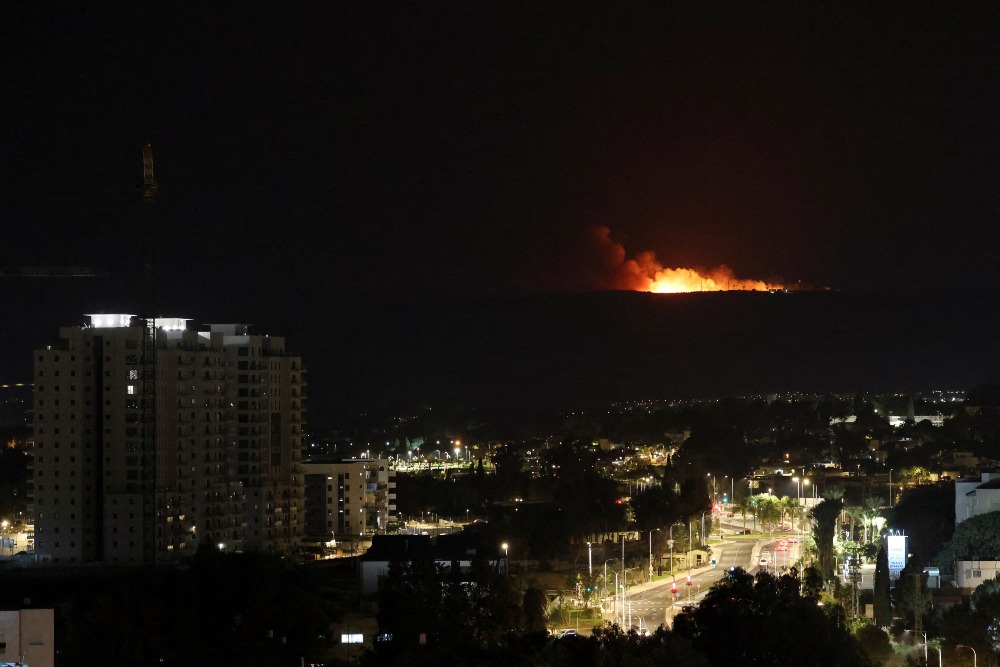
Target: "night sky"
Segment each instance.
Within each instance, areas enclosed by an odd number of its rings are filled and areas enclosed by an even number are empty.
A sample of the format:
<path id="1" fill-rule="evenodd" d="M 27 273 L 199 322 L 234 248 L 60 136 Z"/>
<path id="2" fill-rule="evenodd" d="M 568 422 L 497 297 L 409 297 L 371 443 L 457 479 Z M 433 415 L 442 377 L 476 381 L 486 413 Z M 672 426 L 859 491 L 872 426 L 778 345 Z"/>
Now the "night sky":
<path id="1" fill-rule="evenodd" d="M 361 328 L 378 327 L 379 349 L 408 337 L 407 327 L 427 313 L 413 304 L 524 298 L 616 287 L 606 250 L 593 243 L 595 227 L 606 226 L 629 255 L 652 250 L 666 266 L 731 267 L 737 276 L 827 286 L 847 292 L 994 290 L 999 283 L 1000 6 L 990 2 L 938 8 L 804 3 L 776 8 L 748 2 L 682 12 L 654 3 L 596 8 L 515 3 L 271 3 L 157 3 L 157 8 L 104 8 L 101 3 L 4 3 L 0 9 L 0 217 L 3 234 L 1 265 L 92 266 L 109 274 L 103 278 L 55 281 L 0 278 L 0 383 L 26 380 L 32 346 L 51 342 L 59 325 L 79 323 L 88 311 L 138 311 L 141 264 L 141 145 L 153 143 L 159 184 L 157 304 L 161 313 L 210 321 L 249 321 L 286 337 L 311 362 L 313 389 L 330 400 L 379 401 L 380 382 L 393 382 L 400 402 L 422 400 L 419 381 L 398 390 L 400 373 L 373 381 L 364 357 L 342 368 L 323 350 L 324 340 L 353 345 Z M 451 309 L 450 326 L 461 327 L 461 310 Z M 436 365 L 428 358 L 419 368 L 433 375 Z M 935 344 L 953 344 L 938 331 Z"/>

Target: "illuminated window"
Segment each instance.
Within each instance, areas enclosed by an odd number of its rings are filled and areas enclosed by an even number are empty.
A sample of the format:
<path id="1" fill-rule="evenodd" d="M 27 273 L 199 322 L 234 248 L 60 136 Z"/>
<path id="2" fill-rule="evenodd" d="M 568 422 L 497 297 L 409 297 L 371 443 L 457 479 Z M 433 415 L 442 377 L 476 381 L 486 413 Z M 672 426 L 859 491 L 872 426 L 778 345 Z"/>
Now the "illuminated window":
<path id="1" fill-rule="evenodd" d="M 341 644 L 358 644 L 363 643 L 363 635 L 360 633 L 343 633 L 341 636 Z"/>
<path id="2" fill-rule="evenodd" d="M 135 395 L 136 393 L 136 386 L 134 385 L 128 385 L 127 388 L 127 394 L 130 395 Z"/>
<path id="3" fill-rule="evenodd" d="M 127 372 L 127 379 L 130 380 L 137 380 L 138 378 L 138 370 L 136 369 L 129 369 Z"/>

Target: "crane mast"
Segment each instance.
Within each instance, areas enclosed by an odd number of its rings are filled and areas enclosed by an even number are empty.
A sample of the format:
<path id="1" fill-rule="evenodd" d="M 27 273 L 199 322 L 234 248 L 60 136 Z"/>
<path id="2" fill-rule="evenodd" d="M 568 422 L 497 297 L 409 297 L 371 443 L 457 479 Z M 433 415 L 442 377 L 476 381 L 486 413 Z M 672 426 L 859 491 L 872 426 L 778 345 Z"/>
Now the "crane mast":
<path id="1" fill-rule="evenodd" d="M 155 564 L 157 555 L 156 532 L 157 509 L 156 502 L 156 387 L 155 264 L 155 204 L 158 187 L 154 178 L 152 146 L 147 143 L 142 150 L 143 168 L 143 194 L 144 208 L 142 236 L 143 240 L 143 270 L 142 323 L 144 328 L 142 357 L 141 450 L 142 471 L 141 490 L 143 510 L 143 525 L 142 541 L 143 561 L 148 564 Z"/>

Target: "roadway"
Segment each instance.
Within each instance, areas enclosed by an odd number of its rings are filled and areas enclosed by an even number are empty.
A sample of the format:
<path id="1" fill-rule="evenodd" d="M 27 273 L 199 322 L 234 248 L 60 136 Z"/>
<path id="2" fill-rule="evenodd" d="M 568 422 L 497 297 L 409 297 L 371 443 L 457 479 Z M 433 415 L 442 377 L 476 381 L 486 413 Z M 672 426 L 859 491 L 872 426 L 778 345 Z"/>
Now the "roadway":
<path id="1" fill-rule="evenodd" d="M 759 539 L 737 535 L 724 535 L 724 540 L 711 545 L 712 553 L 717 562 L 717 567 L 708 566 L 690 570 L 691 586 L 687 586 L 688 570 L 678 570 L 676 574 L 677 595 L 672 594 L 671 585 L 674 579 L 665 578 L 630 587 L 624 611 L 624 625 L 629 626 L 629 605 L 631 609 L 631 625 L 644 628 L 649 627 L 654 628 L 663 623 L 671 625 L 674 616 L 687 605 L 696 605 L 713 584 L 723 578 L 731 567 L 740 567 L 752 574 L 756 574 L 762 567 L 759 556 L 766 551 L 770 561 L 766 567 L 771 571 L 792 565 L 797 559 L 800 548 L 798 542 L 788 543 L 788 551 L 776 551 L 777 545 L 783 539 L 791 540 L 794 535 L 785 533 Z"/>

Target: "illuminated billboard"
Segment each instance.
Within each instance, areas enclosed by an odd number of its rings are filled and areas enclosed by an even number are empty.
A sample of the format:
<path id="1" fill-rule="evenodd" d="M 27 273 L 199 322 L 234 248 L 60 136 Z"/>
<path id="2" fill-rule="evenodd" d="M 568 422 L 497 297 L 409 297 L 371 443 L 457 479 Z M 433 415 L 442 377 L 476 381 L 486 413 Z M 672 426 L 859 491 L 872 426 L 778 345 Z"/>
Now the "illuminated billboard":
<path id="1" fill-rule="evenodd" d="M 894 578 L 898 577 L 899 573 L 906 565 L 907 553 L 907 539 L 905 535 L 888 535 L 886 538 L 886 544 L 888 560 L 888 568 L 892 577 Z"/>

